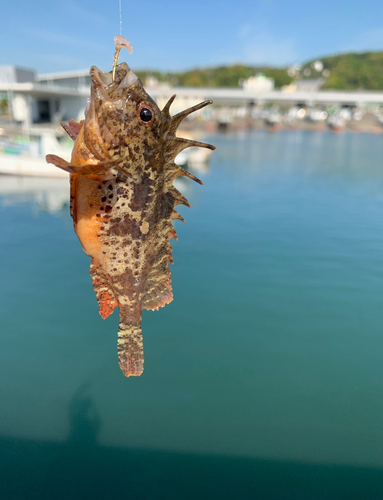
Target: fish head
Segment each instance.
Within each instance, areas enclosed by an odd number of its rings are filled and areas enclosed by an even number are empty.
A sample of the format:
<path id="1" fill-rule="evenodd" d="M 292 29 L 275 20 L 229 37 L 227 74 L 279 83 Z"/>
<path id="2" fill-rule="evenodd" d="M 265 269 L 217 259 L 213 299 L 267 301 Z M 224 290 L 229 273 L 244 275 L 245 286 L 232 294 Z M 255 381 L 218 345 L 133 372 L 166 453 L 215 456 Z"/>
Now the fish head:
<path id="1" fill-rule="evenodd" d="M 123 163 L 127 169 L 134 164 L 135 168 L 144 167 L 152 157 L 159 157 L 161 152 L 161 130 L 162 118 L 161 111 L 153 100 L 146 92 L 141 81 L 125 62 L 116 67 L 115 78 L 112 77 L 112 72 L 104 73 L 94 66 L 90 70 L 91 82 L 91 94 L 85 115 L 84 138 L 86 146 L 95 157 L 101 161 L 110 160 L 116 161 L 116 164 Z"/>

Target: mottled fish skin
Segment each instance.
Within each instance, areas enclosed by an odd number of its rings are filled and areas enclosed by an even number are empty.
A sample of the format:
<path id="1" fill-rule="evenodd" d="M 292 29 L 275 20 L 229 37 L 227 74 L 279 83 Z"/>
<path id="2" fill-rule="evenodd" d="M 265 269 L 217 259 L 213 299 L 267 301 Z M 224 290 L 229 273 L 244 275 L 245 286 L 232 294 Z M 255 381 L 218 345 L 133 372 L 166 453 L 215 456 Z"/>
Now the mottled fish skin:
<path id="1" fill-rule="evenodd" d="M 120 323 L 118 333 L 118 350 L 120 367 L 126 376 L 141 375 L 144 365 L 143 345 L 141 325 L 142 309 L 158 309 L 173 299 L 169 266 L 172 261 L 170 238 L 177 238 L 172 224 L 173 220 L 182 218 L 173 208 L 179 204 L 191 205 L 173 186 L 173 180 L 183 174 L 201 183 L 198 179 L 175 164 L 174 159 L 180 151 L 192 145 L 216 149 L 211 145 L 176 137 L 177 127 L 188 114 L 211 103 L 206 101 L 171 118 L 169 111 L 174 95 L 162 111 L 144 90 L 142 83 L 126 64 L 117 65 L 115 81 L 112 81 L 111 73 L 103 73 L 93 66 L 90 73 L 92 81 L 90 104 L 84 122 L 77 123 L 73 121 L 62 125 L 75 142 L 70 164 L 53 155 L 47 155 L 47 161 L 71 173 L 71 212 L 75 229 L 85 253 L 92 258 L 90 270 L 102 318 L 108 317 L 118 305 L 120 312 Z M 141 117 L 142 108 L 151 111 L 151 119 L 145 122 Z"/>

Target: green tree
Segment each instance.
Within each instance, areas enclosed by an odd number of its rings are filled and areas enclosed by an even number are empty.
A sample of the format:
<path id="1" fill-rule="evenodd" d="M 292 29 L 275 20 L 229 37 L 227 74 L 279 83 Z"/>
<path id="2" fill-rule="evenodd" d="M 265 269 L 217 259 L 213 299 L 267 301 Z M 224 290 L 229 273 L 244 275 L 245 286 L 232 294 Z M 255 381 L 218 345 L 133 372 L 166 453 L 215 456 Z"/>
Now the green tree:
<path id="1" fill-rule="evenodd" d="M 324 66 L 324 69 L 330 72 L 323 86 L 324 89 L 354 90 L 358 89 L 373 90 L 379 90 L 383 89 L 383 52 L 367 52 L 365 53 L 347 53 L 328 57 L 320 58 Z M 309 61 L 303 66 L 302 70 L 309 68 L 311 72 L 310 77 L 322 76 L 314 71 L 311 66 L 313 61 Z"/>

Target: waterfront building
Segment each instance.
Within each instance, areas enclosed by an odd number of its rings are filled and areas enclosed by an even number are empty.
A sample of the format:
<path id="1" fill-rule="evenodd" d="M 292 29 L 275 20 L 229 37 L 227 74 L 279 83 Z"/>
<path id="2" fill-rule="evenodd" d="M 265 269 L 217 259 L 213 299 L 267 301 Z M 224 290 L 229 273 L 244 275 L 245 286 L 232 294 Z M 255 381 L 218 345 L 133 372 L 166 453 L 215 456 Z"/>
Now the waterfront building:
<path id="1" fill-rule="evenodd" d="M 244 90 L 258 92 L 272 91 L 274 89 L 275 83 L 273 78 L 267 77 L 263 73 L 259 72 L 254 76 L 248 77 L 250 78 L 240 80 L 239 84 Z"/>
<path id="2" fill-rule="evenodd" d="M 42 76 L 37 76 L 34 70 L 22 68 L 15 66 L 0 66 L 0 100 L 7 100 L 9 112 L 15 125 L 20 125 L 23 129 L 39 125 L 56 124 L 63 120 L 73 119 L 78 120 L 82 119 L 85 108 L 85 103 L 89 93 L 89 83 L 87 84 L 85 77 L 80 81 L 80 76 L 71 74 L 69 78 L 50 78 Z M 78 83 L 74 81 L 78 78 Z"/>

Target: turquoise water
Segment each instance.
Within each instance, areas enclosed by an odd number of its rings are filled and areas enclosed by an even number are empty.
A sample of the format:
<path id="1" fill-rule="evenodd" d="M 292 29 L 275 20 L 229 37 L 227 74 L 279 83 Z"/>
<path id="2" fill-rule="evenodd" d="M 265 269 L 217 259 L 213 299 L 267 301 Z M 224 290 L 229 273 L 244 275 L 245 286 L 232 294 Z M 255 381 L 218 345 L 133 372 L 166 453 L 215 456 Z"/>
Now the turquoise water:
<path id="1" fill-rule="evenodd" d="M 204 187 L 186 181 L 181 189 L 194 207 L 180 209 L 187 224 L 176 222 L 179 240 L 173 243 L 175 265 L 171 267 L 175 301 L 158 312 L 143 312 L 145 371 L 142 377 L 126 379 L 119 370 L 116 352 L 117 313 L 104 321 L 100 318 L 89 275 L 89 263 L 73 231 L 66 203 L 67 181 L 35 181 L 0 177 L 0 211 L 2 226 L 0 241 L 0 476 L 5 498 L 225 498 L 316 499 L 383 498 L 383 137 L 366 135 L 287 132 L 276 134 L 257 132 L 209 137 L 218 148 L 211 158 L 210 171 L 200 174 Z"/>

